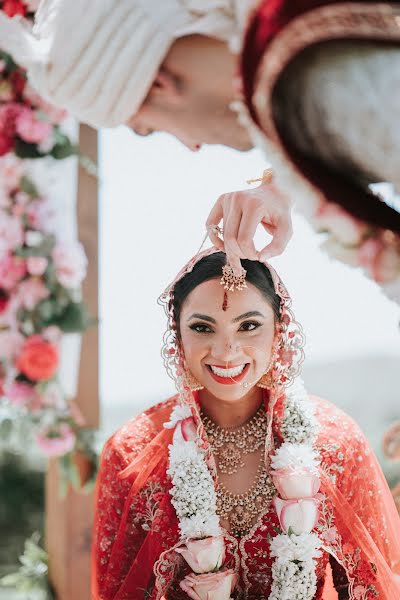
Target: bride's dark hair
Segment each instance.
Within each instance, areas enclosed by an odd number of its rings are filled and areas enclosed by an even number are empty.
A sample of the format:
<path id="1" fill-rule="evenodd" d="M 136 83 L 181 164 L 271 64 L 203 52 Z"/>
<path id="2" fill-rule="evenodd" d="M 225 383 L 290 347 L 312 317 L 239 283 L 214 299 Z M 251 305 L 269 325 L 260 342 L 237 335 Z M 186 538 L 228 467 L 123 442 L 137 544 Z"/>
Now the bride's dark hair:
<path id="1" fill-rule="evenodd" d="M 172 301 L 174 316 L 178 333 L 179 329 L 180 313 L 184 302 L 187 297 L 197 286 L 206 281 L 216 279 L 220 279 L 222 275 L 222 269 L 226 262 L 226 255 L 222 252 L 216 252 L 201 259 L 194 267 L 192 271 L 188 273 L 180 280 L 174 286 Z M 264 264 L 257 261 L 245 260 L 241 260 L 241 264 L 247 272 L 246 277 L 246 281 L 254 285 L 262 294 L 273 309 L 276 320 L 280 321 L 280 299 L 275 291 L 272 277 L 269 270 Z"/>

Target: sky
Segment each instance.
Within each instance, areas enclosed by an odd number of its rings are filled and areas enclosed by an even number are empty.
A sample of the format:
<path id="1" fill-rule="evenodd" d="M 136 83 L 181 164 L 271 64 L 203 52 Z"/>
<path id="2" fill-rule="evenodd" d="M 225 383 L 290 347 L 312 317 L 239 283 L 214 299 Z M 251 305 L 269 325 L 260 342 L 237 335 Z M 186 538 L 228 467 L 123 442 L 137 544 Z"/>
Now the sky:
<path id="1" fill-rule="evenodd" d="M 128 397 L 137 402 L 151 398 L 160 398 L 174 388 L 164 372 L 160 356 L 161 340 L 165 325 L 163 311 L 157 304 L 157 298 L 177 272 L 198 249 L 204 237 L 204 224 L 210 210 L 221 193 L 248 188 L 245 180 L 260 176 L 267 165 L 265 157 L 257 151 L 242 153 L 218 146 L 205 148 L 194 154 L 168 135 L 156 134 L 144 139 L 136 136 L 125 128 L 102 132 L 100 156 L 100 284 L 102 401 L 115 402 Z M 271 261 L 285 282 L 292 296 L 295 313 L 304 326 L 307 338 L 306 357 L 310 365 L 360 356 L 388 356 L 400 358 L 399 307 L 385 298 L 377 285 L 366 279 L 362 273 L 330 259 L 319 250 L 320 236 L 314 233 L 302 217 L 294 216 L 294 236 L 283 255 Z M 261 230 L 257 235 L 257 246 L 262 248 L 268 240 Z"/>

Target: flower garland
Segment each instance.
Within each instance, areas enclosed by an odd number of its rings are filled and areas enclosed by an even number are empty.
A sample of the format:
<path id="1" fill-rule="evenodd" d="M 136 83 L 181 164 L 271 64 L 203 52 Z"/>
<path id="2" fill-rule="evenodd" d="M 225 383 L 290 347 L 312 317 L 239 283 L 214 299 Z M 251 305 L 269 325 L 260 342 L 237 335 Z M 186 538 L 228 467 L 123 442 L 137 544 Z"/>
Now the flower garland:
<path id="1" fill-rule="evenodd" d="M 45 455 L 61 457 L 60 467 L 67 479 L 78 486 L 94 477 L 96 460 L 91 431 L 84 429 L 84 421 L 77 407 L 67 395 L 60 381 L 59 371 L 61 364 L 64 334 L 83 332 L 92 323 L 82 302 L 80 288 L 86 273 L 87 261 L 82 245 L 78 242 L 66 242 L 60 235 L 57 225 L 54 204 L 31 175 L 33 163 L 25 159 L 62 159 L 79 154 L 78 148 L 64 131 L 63 126 L 67 113 L 46 102 L 33 90 L 27 81 L 25 71 L 14 62 L 11 56 L 0 50 L 0 397 L 2 405 L 18 417 L 28 422 L 32 430 L 38 447 Z M 18 15 L 31 20 L 38 5 L 37 0 L 0 0 L 0 8 L 10 17 Z M 81 451 L 90 458 L 93 469 L 82 478 L 80 471 L 89 469 L 78 462 Z"/>
<path id="2" fill-rule="evenodd" d="M 320 485 L 319 472 L 320 457 L 313 446 L 318 430 L 318 424 L 313 413 L 313 408 L 301 382 L 297 381 L 287 392 L 281 431 L 284 441 L 271 460 L 271 476 L 278 493 L 273 500 L 282 529 L 271 541 L 270 552 L 275 559 L 272 569 L 272 584 L 270 600 L 279 600 L 300 597 L 304 600 L 313 600 L 317 584 L 316 561 L 321 555 L 322 542 L 316 528 L 319 517 L 319 506 L 322 496 L 318 494 Z M 180 587 L 192 597 L 206 598 L 208 593 L 213 592 L 213 598 L 228 600 L 237 583 L 237 575 L 232 569 L 224 570 L 225 548 L 223 534 L 216 512 L 215 490 L 212 477 L 207 465 L 206 452 L 195 424 L 194 415 L 189 407 L 181 405 L 175 408 L 166 427 L 175 429 L 172 443 L 169 450 L 169 463 L 168 474 L 172 480 L 171 497 L 178 516 L 182 545 L 175 551 L 183 556 L 193 571 L 180 582 Z"/>

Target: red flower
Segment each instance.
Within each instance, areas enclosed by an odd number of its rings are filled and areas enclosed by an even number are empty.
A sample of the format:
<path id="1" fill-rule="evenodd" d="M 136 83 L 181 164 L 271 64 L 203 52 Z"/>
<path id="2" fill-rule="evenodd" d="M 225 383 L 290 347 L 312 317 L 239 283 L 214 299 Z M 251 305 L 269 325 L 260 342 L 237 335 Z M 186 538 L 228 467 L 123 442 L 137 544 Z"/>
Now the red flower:
<path id="1" fill-rule="evenodd" d="M 15 96 L 20 96 L 23 92 L 26 85 L 26 78 L 24 74 L 19 69 L 15 69 L 11 74 L 10 73 L 9 80 L 13 88 Z"/>
<path id="2" fill-rule="evenodd" d="M 16 362 L 17 369 L 32 381 L 49 380 L 55 373 L 59 365 L 59 352 L 56 346 L 46 341 L 40 335 L 34 335 L 27 339 Z"/>
<path id="3" fill-rule="evenodd" d="M 12 149 L 14 145 L 14 140 L 16 129 L 16 119 L 21 111 L 22 105 L 14 102 L 11 102 L 0 106 L 0 156 L 4 155 Z"/>
<path id="4" fill-rule="evenodd" d="M 27 12 L 27 9 L 23 2 L 19 0 L 4 0 L 3 3 L 2 10 L 10 17 L 17 15 L 25 16 Z"/>

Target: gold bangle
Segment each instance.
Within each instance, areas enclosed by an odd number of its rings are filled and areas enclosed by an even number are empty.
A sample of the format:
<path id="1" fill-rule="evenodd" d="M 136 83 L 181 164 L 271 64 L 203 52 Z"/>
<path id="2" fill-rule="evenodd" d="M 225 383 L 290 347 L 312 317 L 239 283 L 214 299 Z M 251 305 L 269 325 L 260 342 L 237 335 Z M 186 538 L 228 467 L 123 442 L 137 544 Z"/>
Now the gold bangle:
<path id="1" fill-rule="evenodd" d="M 247 180 L 246 183 L 249 184 L 260 182 L 263 183 L 269 183 L 272 181 L 274 173 L 272 169 L 273 168 L 269 168 L 264 170 L 262 176 L 258 178 L 252 179 Z"/>

